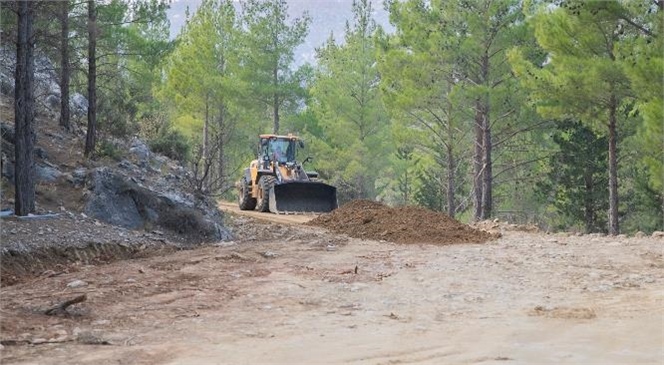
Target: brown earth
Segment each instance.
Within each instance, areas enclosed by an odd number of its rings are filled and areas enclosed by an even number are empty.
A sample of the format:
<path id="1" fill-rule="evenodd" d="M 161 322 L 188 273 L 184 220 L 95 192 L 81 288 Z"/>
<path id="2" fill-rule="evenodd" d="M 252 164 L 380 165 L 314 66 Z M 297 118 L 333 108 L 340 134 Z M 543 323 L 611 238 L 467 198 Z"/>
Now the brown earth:
<path id="1" fill-rule="evenodd" d="M 491 233 L 473 228 L 458 221 L 443 213 L 432 211 L 421 207 L 405 206 L 392 208 L 377 202 L 362 200 L 355 200 L 344 205 L 331 213 L 322 215 L 312 220 L 306 224 L 322 227 L 334 232 L 345 234 L 351 237 L 375 240 L 382 240 L 406 244 L 435 244 L 442 245 L 458 243 L 481 243 L 501 237 L 496 233 Z"/>
<path id="2" fill-rule="evenodd" d="M 67 364 L 96 365 L 127 364 L 165 365 L 224 364 L 484 364 L 663 364 L 664 277 L 661 238 L 577 236 L 505 231 L 502 238 L 482 244 L 408 245 L 351 238 L 309 226 L 264 221 L 280 216 L 265 213 L 262 222 L 248 217 L 230 217 L 229 225 L 241 238 L 204 247 L 144 255 L 130 255 L 126 259 L 107 263 L 80 263 L 75 270 L 54 270 L 0 289 L 0 364 Z M 85 294 L 88 300 L 70 307 L 65 315 L 45 316 L 46 309 Z M 40 228 L 19 220 L 6 234 L 30 240 L 29 229 Z"/>

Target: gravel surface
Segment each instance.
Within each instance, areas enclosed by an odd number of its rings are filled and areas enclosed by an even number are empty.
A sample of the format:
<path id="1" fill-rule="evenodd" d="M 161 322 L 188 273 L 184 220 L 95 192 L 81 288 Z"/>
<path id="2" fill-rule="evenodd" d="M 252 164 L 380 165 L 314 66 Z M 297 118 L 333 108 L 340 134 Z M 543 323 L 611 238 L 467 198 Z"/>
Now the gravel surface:
<path id="1" fill-rule="evenodd" d="M 664 276 L 663 239 L 532 233 L 506 230 L 500 239 L 481 244 L 409 245 L 349 238 L 315 227 L 261 223 L 242 216 L 232 227 L 248 234 L 246 239 L 193 249 L 129 259 L 102 265 L 81 265 L 77 271 L 46 275 L 0 289 L 2 364 L 243 364 L 309 364 L 313 363 L 392 364 L 401 363 L 452 364 L 660 364 L 664 358 L 663 310 Z M 84 294 L 88 300 L 70 307 L 67 315 L 45 316 L 43 310 Z"/>

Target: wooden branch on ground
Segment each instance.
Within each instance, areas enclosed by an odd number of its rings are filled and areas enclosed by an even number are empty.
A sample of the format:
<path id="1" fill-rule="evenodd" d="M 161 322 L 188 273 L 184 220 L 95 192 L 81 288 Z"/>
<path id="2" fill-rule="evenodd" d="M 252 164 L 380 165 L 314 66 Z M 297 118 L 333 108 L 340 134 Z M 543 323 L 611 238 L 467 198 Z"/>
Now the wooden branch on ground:
<path id="1" fill-rule="evenodd" d="M 49 309 L 44 312 L 44 314 L 49 315 L 56 315 L 60 313 L 66 313 L 66 308 L 74 304 L 80 303 L 86 300 L 87 296 L 84 294 L 71 299 L 66 301 Z"/>

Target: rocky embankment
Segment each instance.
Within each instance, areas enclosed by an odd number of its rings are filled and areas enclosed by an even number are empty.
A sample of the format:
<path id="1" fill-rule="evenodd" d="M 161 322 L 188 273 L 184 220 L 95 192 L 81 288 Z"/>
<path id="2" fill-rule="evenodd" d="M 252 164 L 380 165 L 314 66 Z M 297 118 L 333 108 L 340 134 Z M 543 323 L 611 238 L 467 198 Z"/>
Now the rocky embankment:
<path id="1" fill-rule="evenodd" d="M 12 68 L 15 61 L 12 53 L 0 48 L 0 91 L 4 96 L 0 102 L 1 115 L 0 126 L 1 137 L 2 215 L 2 242 L 0 246 L 3 282 L 12 282 L 11 276 L 17 274 L 38 273 L 54 265 L 76 262 L 89 262 L 134 254 L 142 247 L 168 244 L 174 247 L 188 246 L 231 239 L 231 232 L 224 226 L 223 217 L 214 200 L 207 196 L 195 193 L 190 182 L 190 172 L 181 163 L 151 151 L 148 145 L 140 138 L 120 139 L 105 137 L 104 143 L 119 152 L 114 156 L 90 160 L 83 157 L 87 100 L 81 94 L 73 94 L 70 103 L 73 114 L 71 131 L 64 131 L 58 124 L 60 101 L 60 91 L 52 62 L 43 56 L 37 55 L 35 62 L 36 108 L 36 209 L 35 216 L 22 218 L 12 216 L 14 197 L 14 133 L 12 100 L 14 89 Z"/>

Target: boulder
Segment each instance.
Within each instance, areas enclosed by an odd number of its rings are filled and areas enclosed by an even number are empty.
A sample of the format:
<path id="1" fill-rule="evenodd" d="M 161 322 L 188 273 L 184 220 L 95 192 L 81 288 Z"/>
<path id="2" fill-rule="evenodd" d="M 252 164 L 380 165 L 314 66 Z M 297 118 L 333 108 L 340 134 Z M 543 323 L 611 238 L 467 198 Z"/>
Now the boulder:
<path id="1" fill-rule="evenodd" d="M 44 160 L 48 159 L 48 154 L 45 149 L 44 149 L 40 147 L 35 147 L 34 150 L 35 156 L 41 159 L 45 159 Z"/>
<path id="2" fill-rule="evenodd" d="M 52 94 L 46 97 L 46 106 L 54 110 L 59 110 L 60 106 L 60 97 Z"/>
<path id="3" fill-rule="evenodd" d="M 0 73 L 0 92 L 1 94 L 9 97 L 9 96 L 13 97 L 14 95 L 15 85 L 13 77 L 10 77 L 3 73 Z"/>
<path id="4" fill-rule="evenodd" d="M 72 112 L 77 116 L 83 116 L 87 114 L 88 105 L 88 101 L 86 97 L 79 93 L 74 93 L 70 98 L 70 107 Z"/>
<path id="5" fill-rule="evenodd" d="M 71 173 L 71 177 L 70 181 L 73 185 L 77 187 L 82 186 L 86 183 L 85 182 L 87 174 L 87 169 L 86 169 L 82 167 L 76 169 Z"/>
<path id="6" fill-rule="evenodd" d="M 62 172 L 55 168 L 50 166 L 38 165 L 37 164 L 36 169 L 37 180 L 40 182 L 53 182 L 57 180 L 62 174 Z"/>
<path id="7" fill-rule="evenodd" d="M 147 144 L 138 138 L 134 137 L 131 142 L 131 144 L 129 149 L 129 153 L 134 156 L 140 162 L 142 166 L 146 166 L 149 161 L 151 152 Z"/>
<path id="8" fill-rule="evenodd" d="M 3 122 L 0 122 L 0 134 L 2 139 L 8 143 L 13 144 L 14 144 L 15 140 L 15 132 L 14 125 L 12 124 L 7 123 Z"/>
<path id="9" fill-rule="evenodd" d="M 230 234 L 221 224 L 221 216 L 217 211 L 214 216 L 197 208 L 197 203 L 186 201 L 180 195 L 177 200 L 140 185 L 110 168 L 102 167 L 94 170 L 88 174 L 87 183 L 90 192 L 85 208 L 85 213 L 89 216 L 107 223 L 133 229 L 139 229 L 157 226 L 179 234 L 190 236 L 204 240 L 226 240 L 231 238 Z"/>

